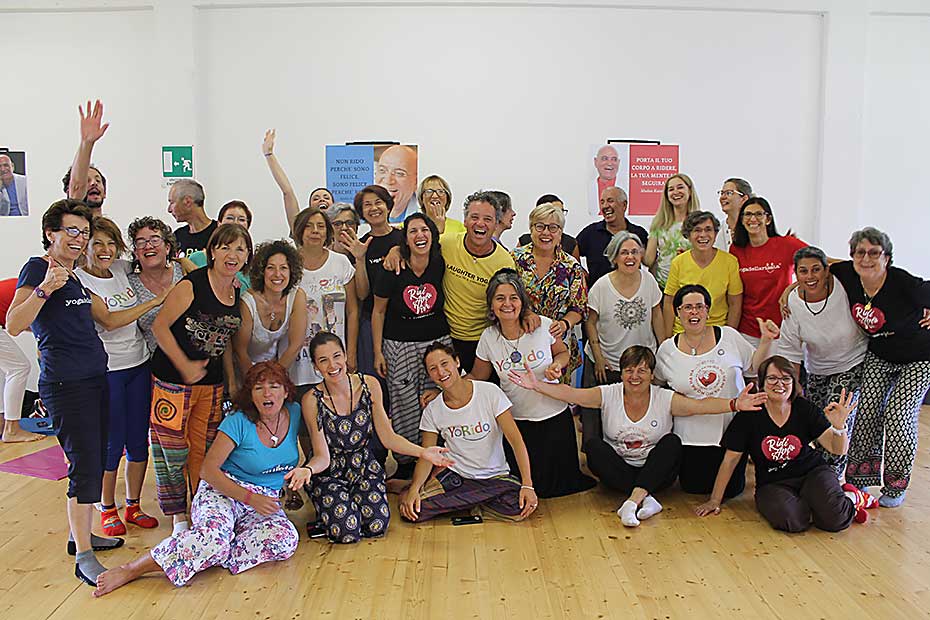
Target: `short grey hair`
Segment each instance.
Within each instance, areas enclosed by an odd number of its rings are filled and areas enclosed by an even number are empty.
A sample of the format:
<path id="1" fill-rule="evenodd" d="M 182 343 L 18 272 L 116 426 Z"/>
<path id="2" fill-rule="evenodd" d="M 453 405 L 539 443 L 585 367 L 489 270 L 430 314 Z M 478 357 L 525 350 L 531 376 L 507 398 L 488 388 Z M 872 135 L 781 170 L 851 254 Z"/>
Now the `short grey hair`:
<path id="1" fill-rule="evenodd" d="M 205 205 L 205 195 L 203 187 L 200 183 L 192 179 L 180 179 L 172 185 L 176 188 L 175 199 L 180 200 L 186 197 L 191 197 L 194 203 L 201 207 Z"/>
<path id="2" fill-rule="evenodd" d="M 565 221 L 564 209 L 554 203 L 548 203 L 544 203 L 533 208 L 529 215 L 529 220 L 530 226 L 537 222 L 552 216 L 556 219 L 560 227 L 564 229 Z"/>
<path id="3" fill-rule="evenodd" d="M 622 201 L 628 203 L 629 199 L 626 191 L 622 187 L 616 186 L 610 186 L 606 188 L 601 193 L 611 190 L 617 190 Z"/>
<path id="4" fill-rule="evenodd" d="M 873 227 L 869 226 L 854 232 L 849 239 L 850 256 L 852 256 L 860 242 L 867 241 L 873 245 L 880 246 L 883 250 L 884 254 L 888 257 L 890 265 L 893 252 L 893 245 L 889 236 L 885 233 Z"/>
<path id="5" fill-rule="evenodd" d="M 684 238 L 688 239 L 691 233 L 695 227 L 706 220 L 711 220 L 716 233 L 720 231 L 720 222 L 716 216 L 712 213 L 707 211 L 695 211 L 688 214 L 681 227 L 681 233 Z"/>
<path id="6" fill-rule="evenodd" d="M 360 217 L 351 204 L 343 202 L 339 202 L 332 205 L 331 207 L 324 211 L 324 213 L 330 221 L 333 221 L 336 217 L 345 212 L 349 212 L 352 216 L 353 222 L 356 227 L 360 226 Z"/>
<path id="7" fill-rule="evenodd" d="M 815 259 L 819 261 L 825 269 L 828 267 L 828 261 L 824 251 L 818 247 L 812 246 L 807 246 L 797 250 L 794 255 L 793 260 L 794 266 L 796 270 L 800 261 L 804 259 Z"/>
<path id="8" fill-rule="evenodd" d="M 483 190 L 480 190 L 469 195 L 465 200 L 464 205 L 464 215 L 467 217 L 470 204 L 477 202 L 485 202 L 491 205 L 495 211 L 496 222 L 500 222 L 502 218 L 503 212 L 502 206 L 495 192 Z"/>
<path id="9" fill-rule="evenodd" d="M 614 234 L 611 240 L 605 248 L 604 255 L 608 260 L 611 265 L 614 265 L 617 256 L 623 244 L 627 241 L 631 240 L 635 241 L 638 247 L 642 250 L 643 248 L 642 242 L 639 236 L 626 230 Z"/>

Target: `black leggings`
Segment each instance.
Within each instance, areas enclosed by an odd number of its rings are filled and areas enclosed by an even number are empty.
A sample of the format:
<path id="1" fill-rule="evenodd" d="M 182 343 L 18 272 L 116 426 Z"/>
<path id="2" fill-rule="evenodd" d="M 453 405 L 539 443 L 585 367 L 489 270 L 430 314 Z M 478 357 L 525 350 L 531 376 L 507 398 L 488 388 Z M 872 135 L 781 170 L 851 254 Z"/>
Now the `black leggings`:
<path id="1" fill-rule="evenodd" d="M 614 449 L 601 438 L 589 439 L 585 444 L 588 467 L 600 480 L 608 488 L 628 494 L 636 487 L 644 488 L 650 494 L 672 485 L 678 473 L 682 450 L 681 440 L 676 434 L 668 433 L 650 451 L 643 466 L 639 467 L 628 464 Z"/>
<path id="2" fill-rule="evenodd" d="M 685 493 L 708 495 L 712 492 L 718 471 L 723 460 L 726 450 L 718 446 L 697 446 L 685 445 L 682 449 L 682 458 L 679 476 L 680 486 Z M 740 495 L 745 487 L 745 470 L 748 457 L 748 453 L 744 453 L 736 467 L 724 493 L 724 498 L 728 499 Z"/>

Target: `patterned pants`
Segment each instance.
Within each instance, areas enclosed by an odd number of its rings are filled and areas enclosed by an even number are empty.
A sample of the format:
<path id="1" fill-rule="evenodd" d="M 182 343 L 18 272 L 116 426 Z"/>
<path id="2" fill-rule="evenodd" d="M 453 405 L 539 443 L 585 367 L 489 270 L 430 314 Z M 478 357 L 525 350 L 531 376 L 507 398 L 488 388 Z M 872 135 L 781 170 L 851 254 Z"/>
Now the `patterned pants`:
<path id="1" fill-rule="evenodd" d="M 318 515 L 326 528 L 329 539 L 337 543 L 356 543 L 363 537 L 379 537 L 386 533 L 390 520 L 390 512 L 387 500 L 387 490 L 384 482 L 382 469 L 381 480 L 366 477 L 351 483 L 344 479 L 325 475 L 316 476 L 311 481 L 312 488 L 311 496 Z"/>
<path id="2" fill-rule="evenodd" d="M 862 382 L 863 362 L 846 371 L 830 375 L 819 375 L 808 373 L 806 380 L 804 394 L 815 406 L 822 410 L 831 402 L 839 402 L 841 392 L 844 388 L 848 394 L 852 392 L 857 402 L 860 397 L 860 389 Z M 822 447 L 819 442 L 815 442 L 816 450 L 822 455 L 824 459 L 835 471 L 838 479 L 842 479 L 845 474 L 848 459 L 848 455 L 834 455 Z M 849 437 L 853 438 L 858 405 L 850 414 L 847 423 Z"/>
<path id="3" fill-rule="evenodd" d="M 861 399 L 858 406 L 857 432 L 852 435 L 847 470 L 847 480 L 858 487 L 882 484 L 882 493 L 895 498 L 906 492 L 917 450 L 918 432 L 918 418 L 923 398 L 930 386 L 930 361 L 903 363 L 889 363 L 868 351 L 864 363 Z"/>
<path id="4" fill-rule="evenodd" d="M 451 470 L 445 468 L 425 483 L 420 494 L 420 511 L 416 522 L 422 522 L 443 514 L 479 507 L 488 512 L 494 517 L 512 521 L 519 520 L 521 509 L 519 505 L 520 483 L 509 475 L 498 476 L 490 479 L 471 479 L 463 477 Z"/>
<path id="5" fill-rule="evenodd" d="M 390 414 L 394 431 L 418 446 L 421 442 L 419 427 L 422 410 L 419 403 L 419 396 L 424 390 L 435 386 L 428 376 L 423 361 L 423 353 L 433 341 L 413 342 L 404 342 L 384 339 L 382 344 L 384 356 L 388 364 L 388 374 L 387 383 L 390 402 Z M 415 462 L 413 457 L 395 454 L 394 458 L 399 464 Z M 453 346 L 450 336 L 443 336 L 437 341 Z"/>
<path id="6" fill-rule="evenodd" d="M 262 515 L 249 506 L 221 494 L 202 480 L 192 503 L 192 528 L 178 533 L 164 540 L 151 550 L 151 556 L 174 585 L 183 586 L 197 573 L 213 566 L 224 566 L 234 575 L 266 562 L 284 560 L 292 556 L 299 542 L 299 534 L 282 509 L 269 516 Z M 256 493 L 277 498 L 278 491 L 233 479 L 237 484 Z"/>
<path id="7" fill-rule="evenodd" d="M 193 495 L 200 481 L 199 473 L 206 453 L 216 436 L 222 417 L 221 405 L 224 385 L 187 386 L 165 382 L 153 377 L 152 404 L 150 427 L 150 438 L 156 481 L 156 490 L 159 506 L 166 516 L 184 513 L 186 509 L 188 491 Z"/>

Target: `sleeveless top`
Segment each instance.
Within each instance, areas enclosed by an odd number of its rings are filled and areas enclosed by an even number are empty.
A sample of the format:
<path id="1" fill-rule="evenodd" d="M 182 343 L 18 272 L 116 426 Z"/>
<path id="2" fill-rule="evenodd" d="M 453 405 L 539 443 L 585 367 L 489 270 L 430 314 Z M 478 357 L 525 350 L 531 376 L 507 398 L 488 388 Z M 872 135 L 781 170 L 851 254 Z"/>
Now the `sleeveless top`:
<path id="1" fill-rule="evenodd" d="M 276 359 L 278 352 L 278 343 L 287 332 L 297 288 L 295 287 L 287 294 L 285 313 L 282 324 L 278 329 L 273 331 L 266 328 L 261 321 L 255 298 L 251 292 L 242 293 L 242 300 L 248 308 L 252 316 L 253 326 L 247 350 L 248 355 L 253 364 L 264 361 Z"/>
<path id="2" fill-rule="evenodd" d="M 162 306 L 150 310 L 144 314 L 137 320 L 137 324 L 142 333 L 151 355 L 157 349 L 157 341 L 152 331 L 152 325 Z M 139 304 L 143 304 L 157 297 L 141 282 L 140 273 L 133 271 L 128 274 L 129 283 L 136 295 Z M 172 285 L 181 280 L 184 276 L 181 266 L 178 262 L 172 260 Z"/>
<path id="3" fill-rule="evenodd" d="M 362 392 L 358 402 L 350 414 L 346 415 L 338 414 L 327 405 L 322 391 L 318 385 L 313 388 L 318 410 L 317 423 L 323 432 L 330 450 L 331 462 L 329 469 L 324 473 L 329 476 L 346 479 L 351 484 L 362 478 L 383 478 L 383 469 L 378 461 L 373 456 L 370 449 L 372 435 L 376 431 L 374 427 L 371 396 L 363 374 L 355 375 L 360 379 Z"/>

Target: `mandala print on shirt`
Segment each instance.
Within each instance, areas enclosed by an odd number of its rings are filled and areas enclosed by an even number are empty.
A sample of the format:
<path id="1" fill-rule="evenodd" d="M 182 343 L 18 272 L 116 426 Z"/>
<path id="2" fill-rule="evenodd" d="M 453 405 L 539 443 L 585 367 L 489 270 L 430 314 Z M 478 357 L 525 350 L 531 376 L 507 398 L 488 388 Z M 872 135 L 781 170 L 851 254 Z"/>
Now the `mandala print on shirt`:
<path id="1" fill-rule="evenodd" d="M 632 330 L 646 321 L 647 311 L 644 301 L 639 296 L 630 301 L 620 299 L 615 303 L 613 317 L 624 329 Z"/>

